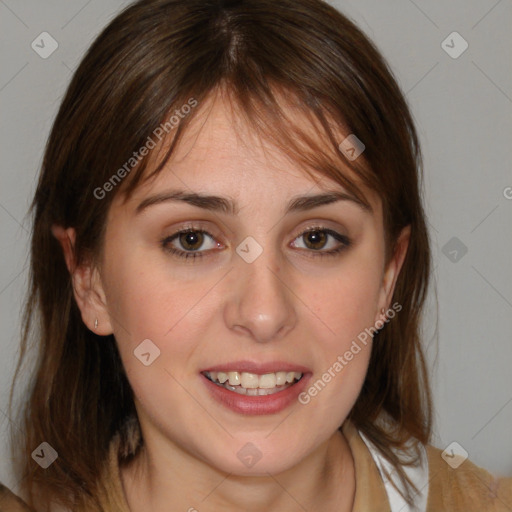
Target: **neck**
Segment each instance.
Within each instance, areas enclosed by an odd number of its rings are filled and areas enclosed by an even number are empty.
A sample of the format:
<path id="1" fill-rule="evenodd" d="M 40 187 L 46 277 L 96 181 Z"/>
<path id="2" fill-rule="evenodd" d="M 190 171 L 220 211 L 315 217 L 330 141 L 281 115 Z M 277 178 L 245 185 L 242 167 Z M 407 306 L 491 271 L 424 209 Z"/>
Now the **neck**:
<path id="1" fill-rule="evenodd" d="M 120 469 L 127 502 L 131 510 L 141 511 L 168 512 L 170 503 L 173 511 L 210 512 L 221 510 L 225 512 L 255 512 L 263 510 L 270 512 L 286 511 L 322 511 L 351 512 L 355 491 L 354 461 L 348 444 L 341 432 L 336 431 L 332 437 L 294 467 L 278 474 L 263 476 L 238 476 L 224 473 L 181 450 L 173 453 L 172 460 L 166 459 L 146 446 L 131 464 Z"/>

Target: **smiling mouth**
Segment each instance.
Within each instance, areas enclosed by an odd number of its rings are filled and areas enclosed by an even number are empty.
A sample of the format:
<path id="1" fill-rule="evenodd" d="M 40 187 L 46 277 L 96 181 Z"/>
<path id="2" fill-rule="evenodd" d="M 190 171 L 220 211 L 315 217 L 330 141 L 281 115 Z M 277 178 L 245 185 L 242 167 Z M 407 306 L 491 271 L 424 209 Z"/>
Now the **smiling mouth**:
<path id="1" fill-rule="evenodd" d="M 288 372 L 282 371 L 261 375 L 245 372 L 224 372 L 206 371 L 201 373 L 209 380 L 218 386 L 242 395 L 253 396 L 263 396 L 278 393 L 292 386 L 302 379 L 303 375 L 301 372 Z"/>

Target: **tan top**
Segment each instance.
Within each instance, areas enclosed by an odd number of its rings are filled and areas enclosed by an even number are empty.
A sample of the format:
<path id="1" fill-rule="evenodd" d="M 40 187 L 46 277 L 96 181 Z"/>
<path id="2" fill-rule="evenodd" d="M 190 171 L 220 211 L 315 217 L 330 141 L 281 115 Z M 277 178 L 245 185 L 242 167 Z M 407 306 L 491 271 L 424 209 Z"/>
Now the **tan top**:
<path id="1" fill-rule="evenodd" d="M 495 479 L 486 471 L 467 460 L 454 470 L 441 458 L 441 450 L 427 445 L 426 450 L 429 468 L 429 488 L 426 512 L 512 512 L 512 478 Z M 391 510 L 385 485 L 370 451 L 357 430 L 350 421 L 346 421 L 343 427 L 343 432 L 349 444 L 355 462 L 356 490 L 353 512 L 387 512 Z M 102 505 L 102 512 L 130 512 L 121 483 L 117 451 L 117 444 L 113 440 L 103 479 L 108 492 L 99 498 Z M 0 512 L 25 512 L 30 510 L 17 498 L 4 487 L 0 486 Z M 89 508 L 86 512 L 94 512 Z"/>
<path id="2" fill-rule="evenodd" d="M 0 484 L 0 512 L 29 512 L 32 510 L 26 506 L 20 499 L 13 494 L 4 486 Z"/>
<path id="3" fill-rule="evenodd" d="M 512 512 L 512 478 L 494 479 L 491 474 L 467 460 L 456 469 L 452 469 L 441 456 L 442 451 L 430 445 L 426 447 L 429 469 L 429 488 L 426 512 Z M 353 512 L 390 512 L 390 506 L 384 484 L 374 460 L 356 428 L 349 422 L 344 423 L 343 432 L 350 446 L 355 462 L 356 484 L 356 494 Z"/>

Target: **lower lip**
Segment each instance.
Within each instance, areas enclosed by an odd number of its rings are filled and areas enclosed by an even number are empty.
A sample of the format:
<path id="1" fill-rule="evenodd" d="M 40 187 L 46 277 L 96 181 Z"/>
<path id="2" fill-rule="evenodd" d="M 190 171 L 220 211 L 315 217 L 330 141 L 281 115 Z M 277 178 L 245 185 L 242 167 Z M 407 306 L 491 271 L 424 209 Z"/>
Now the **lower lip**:
<path id="1" fill-rule="evenodd" d="M 310 374 L 304 374 L 301 379 L 291 386 L 279 392 L 270 395 L 258 396 L 249 396 L 236 393 L 216 384 L 201 374 L 201 375 L 209 391 L 217 401 L 229 409 L 240 414 L 249 415 L 256 415 L 275 414 L 285 409 L 298 400 L 298 396 L 306 386 Z"/>

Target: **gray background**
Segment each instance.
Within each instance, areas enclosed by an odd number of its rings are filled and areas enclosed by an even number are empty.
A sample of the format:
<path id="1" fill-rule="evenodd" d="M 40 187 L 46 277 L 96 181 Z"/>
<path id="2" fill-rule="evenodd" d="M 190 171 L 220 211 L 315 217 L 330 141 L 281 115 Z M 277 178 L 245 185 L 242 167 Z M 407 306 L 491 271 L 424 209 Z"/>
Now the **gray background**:
<path id="1" fill-rule="evenodd" d="M 425 158 L 425 198 L 433 244 L 434 268 L 439 314 L 435 310 L 436 295 L 431 294 L 428 313 L 424 322 L 425 342 L 432 369 L 436 420 L 435 445 L 443 449 L 456 440 L 469 454 L 470 459 L 496 473 L 512 475 L 512 338 L 512 269 L 510 256 L 512 247 L 512 146 L 512 105 L 511 40 L 512 2 L 508 0 L 414 0 L 377 0 L 345 1 L 332 2 L 355 21 L 372 38 L 389 61 L 411 105 L 421 137 Z M 21 304 L 27 280 L 27 252 L 30 227 L 26 214 L 43 154 L 44 145 L 60 101 L 77 63 L 95 36 L 127 2 L 112 0 L 0 0 L 1 75 L 0 80 L 1 129 L 0 254 L 0 313 L 1 325 L 0 352 L 0 480 L 16 489 L 17 485 L 11 474 L 7 449 L 8 391 L 18 349 Z M 46 59 L 41 58 L 30 45 L 45 30 L 58 42 L 58 49 Z M 440 44 L 455 30 L 469 43 L 468 49 L 457 58 L 450 57 Z M 448 38 L 447 43 L 456 52 L 462 48 L 460 40 Z M 439 335 L 437 359 L 435 333 L 437 318 Z"/>

